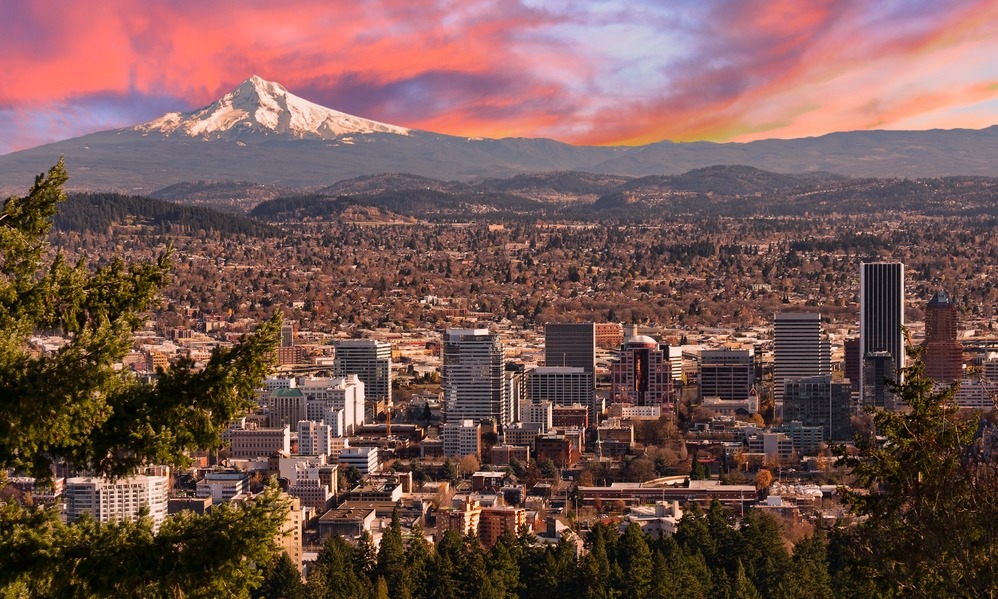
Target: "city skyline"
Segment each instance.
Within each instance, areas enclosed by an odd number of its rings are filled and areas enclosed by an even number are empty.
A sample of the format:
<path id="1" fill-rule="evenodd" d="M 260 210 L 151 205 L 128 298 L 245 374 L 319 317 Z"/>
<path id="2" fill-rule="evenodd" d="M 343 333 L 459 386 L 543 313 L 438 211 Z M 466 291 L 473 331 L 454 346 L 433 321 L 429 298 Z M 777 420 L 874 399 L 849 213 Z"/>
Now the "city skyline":
<path id="1" fill-rule="evenodd" d="M 293 6 L 220 2 L 207 6 L 185 2 L 150 4 L 118 0 L 97 6 L 62 6 L 53 11 L 41 1 L 4 5 L 0 40 L 9 70 L 0 94 L 0 154 L 92 132 L 137 124 L 169 112 L 201 108 L 253 74 L 278 81 L 312 101 L 354 114 L 402 126 L 455 135 L 493 137 L 548 137 L 575 144 L 629 145 L 661 141 L 740 141 L 820 135 L 838 131 L 877 129 L 982 128 L 998 123 L 998 67 L 991 58 L 997 49 L 998 2 L 823 3 L 794 6 L 773 2 L 659 5 L 652 3 L 473 3 L 457 6 L 445 3 L 338 5 L 314 3 Z"/>

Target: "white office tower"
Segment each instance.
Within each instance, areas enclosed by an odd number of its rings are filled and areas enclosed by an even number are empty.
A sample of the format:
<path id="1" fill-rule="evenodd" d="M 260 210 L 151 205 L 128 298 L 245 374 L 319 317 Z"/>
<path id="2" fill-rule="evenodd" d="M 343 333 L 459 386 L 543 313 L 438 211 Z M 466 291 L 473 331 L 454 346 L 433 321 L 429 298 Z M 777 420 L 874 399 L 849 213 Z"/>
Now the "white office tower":
<path id="1" fill-rule="evenodd" d="M 328 424 L 306 420 L 298 421 L 297 431 L 298 435 L 298 454 L 308 456 L 329 455 L 332 450 L 332 440 L 334 436 L 334 428 Z"/>
<path id="2" fill-rule="evenodd" d="M 539 401 L 541 402 L 525 404 L 523 411 L 522 420 L 525 424 L 535 424 L 540 426 L 539 433 L 546 433 L 553 428 L 553 404 L 549 401 Z"/>
<path id="3" fill-rule="evenodd" d="M 786 382 L 808 377 L 831 375 L 831 370 L 829 341 L 824 337 L 821 325 L 821 316 L 817 313 L 805 313 L 787 312 L 775 314 L 774 353 L 774 398 L 779 405 L 783 400 Z"/>
<path id="4" fill-rule="evenodd" d="M 462 420 L 450 420 L 442 425 L 440 431 L 444 455 L 450 457 L 459 457 L 471 454 L 479 457 L 481 450 L 481 424 L 469 419 Z"/>
<path id="5" fill-rule="evenodd" d="M 900 372 L 905 366 L 905 350 L 903 334 L 904 318 L 904 265 L 900 263 L 861 263 L 860 276 L 860 397 L 866 397 L 865 387 L 869 384 L 867 375 L 868 359 L 879 352 L 887 352 L 890 356 L 895 373 L 887 373 L 887 377 L 900 379 Z M 875 384 L 883 384 L 878 379 Z"/>
<path id="6" fill-rule="evenodd" d="M 330 410 L 343 410 L 343 436 L 354 434 L 355 430 L 365 423 L 365 413 L 366 391 L 365 385 L 356 374 L 343 377 L 331 378 L 309 378 L 302 381 L 298 388 L 307 396 L 305 419 L 319 422 L 325 420 Z M 325 422 L 333 426 L 334 422 Z"/>
<path id="7" fill-rule="evenodd" d="M 476 424 L 485 419 L 491 419 L 500 424 L 507 425 L 514 417 L 509 412 L 504 375 L 505 354 L 502 342 L 498 335 L 492 334 L 486 329 L 447 329 L 444 334 L 443 353 L 443 389 L 447 421 L 473 420 Z"/>
<path id="8" fill-rule="evenodd" d="M 372 412 L 377 409 L 378 404 L 387 404 L 391 401 L 392 379 L 392 356 L 391 345 L 387 342 L 363 339 L 333 340 L 335 350 L 334 363 L 334 373 L 337 378 L 355 374 L 364 384 L 367 406 Z"/>
<path id="9" fill-rule="evenodd" d="M 148 508 L 154 531 L 158 531 L 159 527 L 168 514 L 169 469 L 163 465 L 147 469 L 146 473 L 112 481 L 102 477 L 76 477 L 67 479 L 64 491 L 66 502 L 66 518 L 68 522 L 76 522 L 85 513 L 90 513 L 94 519 L 100 522 L 131 520 L 137 519 L 141 509 Z"/>

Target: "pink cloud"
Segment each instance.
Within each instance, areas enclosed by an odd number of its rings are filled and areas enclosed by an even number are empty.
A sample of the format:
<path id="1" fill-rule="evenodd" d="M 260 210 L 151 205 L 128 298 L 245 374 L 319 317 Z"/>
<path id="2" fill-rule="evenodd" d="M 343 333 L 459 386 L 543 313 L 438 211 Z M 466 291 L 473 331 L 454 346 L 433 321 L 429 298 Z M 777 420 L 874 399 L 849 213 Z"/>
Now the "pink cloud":
<path id="1" fill-rule="evenodd" d="M 791 0 L 731 1 L 677 15 L 656 2 L 610 13 L 579 4 L 573 13 L 532 8 L 515 1 L 482 2 L 385 0 L 359 3 L 332 3 L 316 0 L 286 4 L 232 0 L 151 2 L 124 0 L 84 3 L 36 0 L 0 6 L 0 48 L 6 71 L 0 83 L 0 139 L 10 149 L 157 116 L 131 102 L 108 102 L 107 97 L 176 99 L 174 110 L 197 108 L 211 102 L 254 73 L 282 83 L 295 94 L 367 117 L 444 133 L 481 136 L 548 136 L 576 143 L 636 143 L 672 139 L 746 140 L 774 136 L 788 137 L 907 122 L 921 114 L 937 114 L 948 123 L 959 122 L 945 112 L 998 96 L 991 83 L 998 77 L 990 57 L 998 53 L 998 0 L 953 3 L 916 0 L 872 4 L 855 0 L 800 3 Z M 661 53 L 633 46 L 621 31 L 642 31 L 642 42 L 661 43 Z M 89 114 L 91 108 L 123 106 L 118 113 Z M 47 110 L 69 113 L 72 123 L 60 115 L 40 116 Z"/>

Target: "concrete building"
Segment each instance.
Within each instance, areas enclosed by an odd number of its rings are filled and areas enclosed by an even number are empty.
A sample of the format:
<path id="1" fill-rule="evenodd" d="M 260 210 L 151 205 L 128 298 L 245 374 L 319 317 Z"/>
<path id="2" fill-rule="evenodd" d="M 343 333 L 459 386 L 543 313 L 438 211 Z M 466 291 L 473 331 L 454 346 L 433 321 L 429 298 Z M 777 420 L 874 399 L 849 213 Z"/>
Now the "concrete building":
<path id="1" fill-rule="evenodd" d="M 821 449 L 824 441 L 826 440 L 825 433 L 825 428 L 821 426 L 809 426 L 805 425 L 799 421 L 794 420 L 772 427 L 772 432 L 785 434 L 790 438 L 795 451 L 802 456 L 809 456 L 817 455 Z"/>
<path id="2" fill-rule="evenodd" d="M 849 381 L 833 381 L 830 375 L 793 379 L 786 383 L 786 392 L 783 402 L 783 422 L 798 421 L 803 425 L 822 427 L 824 440 L 829 441 L 848 441 L 852 439 L 851 417 L 853 413 L 851 398 L 852 390 Z"/>
<path id="3" fill-rule="evenodd" d="M 538 403 L 531 403 L 526 405 L 524 411 L 522 419 L 524 423 L 540 425 L 540 433 L 546 433 L 553 428 L 553 409 L 552 402 L 548 401 L 542 401 Z"/>
<path id="4" fill-rule="evenodd" d="M 298 439 L 298 454 L 307 456 L 328 455 L 332 452 L 334 432 L 333 427 L 321 422 L 317 422 L 306 420 L 298 421 L 297 431 Z"/>
<path id="5" fill-rule="evenodd" d="M 268 409 L 268 426 L 274 428 L 286 426 L 295 427 L 300 420 L 306 419 L 306 397 L 302 390 L 295 387 L 284 387 L 274 386 L 264 401 Z M 283 379 L 271 379 L 275 382 Z"/>
<path id="6" fill-rule="evenodd" d="M 277 452 L 283 452 L 290 455 L 291 445 L 290 427 L 285 425 L 277 428 L 259 428 L 251 426 L 245 429 L 231 431 L 230 435 L 231 441 L 230 456 L 235 459 L 249 459 L 259 457 L 265 457 Z"/>
<path id="7" fill-rule="evenodd" d="M 570 406 L 578 404 L 585 406 L 590 410 L 590 416 L 594 416 L 595 404 L 595 397 L 594 376 L 592 371 L 587 371 L 581 367 L 573 367 L 547 366 L 532 369 L 527 374 L 527 394 L 531 403 L 535 404 L 542 401 L 547 401 L 556 406 Z"/>
<path id="8" fill-rule="evenodd" d="M 449 421 L 472 420 L 476 423 L 489 419 L 506 426 L 515 416 L 510 414 L 504 375 L 505 363 L 505 351 L 500 337 L 484 329 L 449 329 L 444 332 L 442 364 L 443 372 L 442 379 L 446 416 Z"/>
<path id="9" fill-rule="evenodd" d="M 755 375 L 755 367 L 754 352 L 750 349 L 726 349 L 702 350 L 699 356 L 699 400 L 708 397 L 717 397 L 724 400 L 747 400 L 754 389 Z"/>
<path id="10" fill-rule="evenodd" d="M 513 362 L 506 363 L 504 371 L 504 382 L 506 389 L 506 399 L 507 411 L 510 415 L 510 420 L 514 421 L 522 419 L 523 409 L 529 402 L 527 387 L 527 374 L 525 365 Z"/>
<path id="11" fill-rule="evenodd" d="M 514 535 L 519 534 L 521 527 L 526 526 L 526 509 L 518 507 L 497 506 L 483 508 L 480 513 L 478 531 L 478 537 L 483 546 L 488 549 L 495 545 L 501 536 L 508 532 Z"/>
<path id="12" fill-rule="evenodd" d="M 66 522 L 76 522 L 85 513 L 89 513 L 97 522 L 111 522 L 137 519 L 141 510 L 145 508 L 149 510 L 149 516 L 153 522 L 153 529 L 157 531 L 168 514 L 169 500 L 169 469 L 164 466 L 148 468 L 144 474 L 138 474 L 113 481 L 102 477 L 74 477 L 66 479 L 63 496 L 66 502 Z"/>
<path id="13" fill-rule="evenodd" d="M 869 394 L 864 389 L 869 384 L 882 385 L 881 375 L 900 381 L 900 373 L 906 365 L 903 331 L 904 319 L 904 264 L 879 262 L 860 264 L 860 349 L 861 353 L 860 396 L 865 399 Z M 879 368 L 888 363 L 883 360 L 869 362 L 869 356 L 880 352 L 887 352 L 895 372 L 878 370 L 876 377 L 866 372 L 868 367 Z"/>
<path id="14" fill-rule="evenodd" d="M 214 504 L 226 503 L 236 497 L 249 491 L 249 478 L 247 473 L 233 470 L 211 471 L 205 473 L 202 479 L 196 483 L 196 497 L 205 498 L 210 498 Z"/>
<path id="15" fill-rule="evenodd" d="M 963 356 L 963 347 L 957 336 L 957 307 L 943 291 L 938 291 L 927 304 L 925 316 L 925 339 L 922 346 L 924 350 L 923 361 L 925 369 L 924 374 L 938 383 L 949 384 L 959 380 L 963 374 L 962 362 Z"/>
<path id="16" fill-rule="evenodd" d="M 438 542 L 448 530 L 455 530 L 463 536 L 478 534 L 482 508 L 478 502 L 468 497 L 464 497 L 460 507 L 442 508 L 437 513 L 437 532 L 435 538 Z"/>
<path id="17" fill-rule="evenodd" d="M 334 373 L 337 378 L 355 374 L 364 385 L 365 399 L 365 416 L 367 420 L 373 420 L 379 406 L 386 407 L 391 404 L 392 376 L 392 349 L 389 343 L 374 340 L 358 339 L 332 341 L 335 349 L 334 362 Z"/>
<path id="18" fill-rule="evenodd" d="M 365 475 L 379 471 L 380 468 L 378 447 L 349 447 L 340 451 L 337 458 L 338 462 L 346 467 L 356 467 L 361 474 Z"/>
<path id="19" fill-rule="evenodd" d="M 343 427 L 341 431 L 334 431 L 335 436 L 347 436 L 355 434 L 355 430 L 366 422 L 366 385 L 355 373 L 344 377 L 326 378 L 310 378 L 303 380 L 299 388 L 307 397 L 305 419 L 319 422 L 329 419 L 326 423 L 337 428 L 335 413 L 339 410 L 343 410 Z"/>
<path id="20" fill-rule="evenodd" d="M 443 452 L 446 457 L 457 457 L 471 454 L 480 457 L 482 429 L 481 423 L 470 419 L 465 419 L 458 421 L 450 421 L 440 426 L 440 433 L 443 444 Z"/>
<path id="21" fill-rule="evenodd" d="M 774 398 L 778 405 L 783 401 L 785 383 L 797 379 L 831 374 L 830 344 L 822 330 L 820 313 L 811 313 L 784 312 L 775 314 L 774 321 Z"/>
<path id="22" fill-rule="evenodd" d="M 792 441 L 788 435 L 784 433 L 770 432 L 762 432 L 764 433 L 751 435 L 747 437 L 748 451 L 751 453 L 760 453 L 769 456 L 775 456 L 782 462 L 788 462 L 792 456 L 795 450 Z"/>
<path id="23" fill-rule="evenodd" d="M 619 360 L 611 365 L 612 390 L 611 395 L 612 403 L 629 403 L 640 406 L 664 405 L 671 409 L 672 395 L 672 369 L 666 353 L 659 347 L 659 343 L 651 337 L 641 335 L 628 338 L 621 349 Z"/>

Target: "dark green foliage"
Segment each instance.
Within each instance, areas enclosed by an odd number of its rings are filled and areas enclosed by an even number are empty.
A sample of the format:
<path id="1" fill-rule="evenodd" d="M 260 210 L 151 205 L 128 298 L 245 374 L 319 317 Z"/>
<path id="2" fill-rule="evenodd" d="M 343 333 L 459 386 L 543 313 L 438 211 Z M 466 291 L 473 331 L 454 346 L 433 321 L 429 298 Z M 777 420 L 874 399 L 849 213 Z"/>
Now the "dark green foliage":
<path id="1" fill-rule="evenodd" d="M 841 462 L 851 467 L 863 492 L 849 490 L 843 497 L 854 513 L 867 518 L 837 542 L 833 560 L 836 570 L 834 578 L 847 571 L 853 578 L 874 580 L 882 593 L 916 597 L 964 596 L 985 597 L 998 595 L 998 561 L 995 557 L 998 544 L 998 454 L 994 451 L 992 427 L 982 427 L 978 419 L 961 416 L 953 399 L 954 388 L 934 389 L 932 381 L 923 375 L 923 367 L 916 353 L 912 365 L 905 369 L 903 382 L 893 389 L 911 410 L 902 412 L 872 410 L 876 432 L 887 439 L 882 445 L 864 447 L 858 456 L 842 456 Z"/>
<path id="2" fill-rule="evenodd" d="M 159 385 L 142 384 L 112 367 L 131 348 L 133 332 L 144 322 L 143 314 L 165 282 L 171 261 L 168 253 L 154 262 L 128 265 L 117 259 L 94 271 L 83 262 L 70 266 L 60 253 L 48 254 L 47 237 L 67 176 L 61 161 L 45 175 L 40 175 L 27 196 L 7 199 L 0 214 L 0 480 L 9 468 L 27 472 L 43 480 L 51 479 L 53 466 L 64 463 L 110 477 L 130 475 L 136 467 L 149 464 L 186 465 L 190 450 L 216 447 L 219 433 L 232 417 L 252 405 L 253 389 L 261 382 L 279 336 L 280 321 L 276 318 L 230 349 L 215 352 L 204 370 L 196 373 L 188 362 L 163 375 Z M 268 564 L 275 552 L 274 540 L 287 508 L 273 488 L 256 500 L 237 507 L 222 507 L 203 517 L 186 514 L 167 519 L 155 535 L 150 521 L 101 524 L 89 519 L 69 526 L 59 523 L 57 509 L 31 509 L 7 502 L 0 504 L 0 590 L 35 596 L 178 596 L 193 597 L 244 596 L 262 580 L 256 564 Z M 53 354 L 31 352 L 28 341 L 35 332 L 61 333 L 67 342 Z"/>
<path id="3" fill-rule="evenodd" d="M 213 231 L 228 235 L 247 235 L 257 237 L 272 237 L 284 235 L 280 229 L 237 214 L 225 213 L 209 208 L 192 206 L 137 196 L 129 196 L 111 193 L 72 194 L 62 206 L 54 220 L 55 229 L 63 231 L 103 231 L 113 225 L 145 225 L 159 229 L 169 226 L 176 226 L 185 231 L 196 232 L 200 230 Z"/>
<path id="4" fill-rule="evenodd" d="M 72 525 L 61 524 L 55 511 L 23 508 L 12 502 L 0 504 L 0 590 L 31 589 L 31 596 L 50 597 L 132 596 L 137 597 L 180 596 L 190 597 L 245 596 L 262 581 L 254 563 L 269 563 L 275 553 L 274 536 L 283 519 L 286 504 L 280 500 L 275 487 L 256 500 L 238 507 L 220 506 L 204 517 L 186 513 L 166 519 L 157 534 L 153 534 L 151 520 L 99 523 L 88 517 Z"/>
<path id="5" fill-rule="evenodd" d="M 310 569 L 307 585 L 309 597 L 313 599 L 350 599 L 368 597 L 373 594 L 373 588 L 366 573 L 358 567 L 357 549 L 339 536 L 331 536 L 326 541 Z"/>
<path id="6" fill-rule="evenodd" d="M 302 581 L 301 576 L 291 559 L 286 553 L 282 552 L 273 558 L 263 571 L 263 582 L 252 594 L 253 599 L 306 599 L 306 586 Z"/>
<path id="7" fill-rule="evenodd" d="M 383 535 L 378 549 L 376 570 L 377 576 L 384 579 L 390 596 L 400 598 L 407 598 L 411 596 L 410 586 L 405 565 L 405 552 L 401 532 L 401 527 L 397 511 L 394 510 L 389 528 Z"/>

